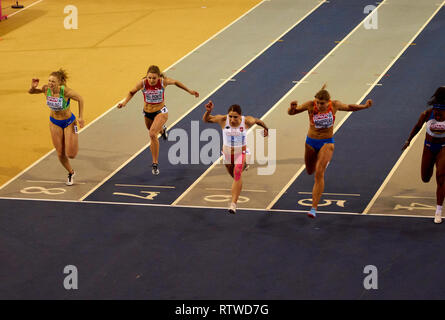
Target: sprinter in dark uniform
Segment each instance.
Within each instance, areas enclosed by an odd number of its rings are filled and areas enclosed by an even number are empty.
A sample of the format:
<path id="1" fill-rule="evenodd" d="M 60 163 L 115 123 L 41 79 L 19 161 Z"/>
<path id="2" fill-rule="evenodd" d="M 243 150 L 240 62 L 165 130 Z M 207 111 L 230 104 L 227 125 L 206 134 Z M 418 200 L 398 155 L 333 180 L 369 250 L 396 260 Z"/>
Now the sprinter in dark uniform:
<path id="1" fill-rule="evenodd" d="M 421 175 L 422 181 L 426 183 L 430 181 L 436 164 L 436 180 L 437 184 L 436 193 L 436 201 L 437 205 L 435 214 L 434 223 L 442 223 L 442 208 L 445 195 L 445 108 L 445 85 L 438 88 L 428 103 L 432 107 L 421 113 L 418 121 L 412 130 L 402 149 L 403 151 L 409 146 L 411 141 L 422 128 L 426 122 L 426 133 L 424 146 L 422 155 L 421 168 Z"/>

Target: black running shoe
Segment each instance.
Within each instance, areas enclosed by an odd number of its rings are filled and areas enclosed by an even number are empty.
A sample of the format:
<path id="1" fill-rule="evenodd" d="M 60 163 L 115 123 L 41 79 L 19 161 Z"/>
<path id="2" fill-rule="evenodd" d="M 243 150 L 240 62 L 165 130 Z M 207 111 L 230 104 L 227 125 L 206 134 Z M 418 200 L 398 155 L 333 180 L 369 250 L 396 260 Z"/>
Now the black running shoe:
<path id="1" fill-rule="evenodd" d="M 168 138 L 167 128 L 164 124 L 163 127 L 163 131 L 161 133 L 161 137 L 165 140 L 169 139 Z"/>
<path id="2" fill-rule="evenodd" d="M 66 185 L 70 186 L 73 185 L 74 181 L 73 176 L 74 178 L 75 174 L 74 169 L 72 173 L 68 173 L 68 177 L 67 180 Z"/>
<path id="3" fill-rule="evenodd" d="M 153 163 L 152 166 L 152 174 L 154 175 L 158 175 L 159 173 L 158 165 L 157 163 Z"/>

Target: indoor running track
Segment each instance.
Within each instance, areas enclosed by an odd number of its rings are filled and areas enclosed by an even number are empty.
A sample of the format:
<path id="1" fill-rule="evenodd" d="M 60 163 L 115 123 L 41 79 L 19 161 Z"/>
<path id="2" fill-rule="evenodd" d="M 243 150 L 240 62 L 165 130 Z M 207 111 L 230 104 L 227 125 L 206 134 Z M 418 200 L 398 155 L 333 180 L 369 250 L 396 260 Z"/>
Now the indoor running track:
<path id="1" fill-rule="evenodd" d="M 154 178 L 149 171 L 149 151 L 145 149 L 80 201 L 51 199 L 50 195 L 45 199 L 11 197 L 0 199 L 0 284 L 0 298 L 25 299 L 248 299 L 445 299 L 445 290 L 441 284 L 441 267 L 445 261 L 441 246 L 444 236 L 443 225 L 432 224 L 434 199 L 423 206 L 411 202 L 404 207 L 390 199 L 403 194 L 388 190 L 405 183 L 411 197 L 424 196 L 425 190 L 420 181 L 420 136 L 404 154 L 400 149 L 428 99 L 436 87 L 443 84 L 444 63 L 442 57 L 445 41 L 441 33 L 445 25 L 445 9 L 433 1 L 422 6 L 414 1 L 394 1 L 382 5 L 380 23 L 385 24 L 385 14 L 404 8 L 425 12 L 416 29 L 405 35 L 409 40 L 394 47 L 394 58 L 381 63 L 373 85 L 358 95 L 375 100 L 374 108 L 349 115 L 336 129 L 336 150 L 326 176 L 326 194 L 321 201 L 327 205 L 314 221 L 306 217 L 306 201 L 314 179 L 301 170 L 301 155 L 297 155 L 285 188 L 278 188 L 268 206 L 239 209 L 236 215 L 227 215 L 226 203 L 203 206 L 201 198 L 195 204 L 182 205 L 178 197 L 187 193 L 217 170 L 209 165 L 169 165 L 166 153 L 172 142 L 161 142 L 161 175 Z M 348 1 L 332 1 L 319 7 L 245 67 L 242 71 L 206 99 L 213 99 L 217 105 L 226 106 L 239 97 L 246 113 L 264 118 L 288 105 L 281 100 L 300 82 L 302 87 L 312 79 L 307 73 L 330 76 L 329 69 L 317 64 L 327 57 L 326 64 L 353 47 L 356 28 L 364 19 L 363 12 L 356 11 L 367 4 Z M 79 290 L 69 292 L 63 288 L 63 267 L 75 264 L 79 273 Z M 378 290 L 368 290 L 363 287 L 364 267 L 373 264 L 379 271 Z M 200 119 L 206 100 L 202 102 L 177 123 L 177 127 L 192 132 L 191 121 Z M 410 167 L 411 176 L 405 177 L 400 173 L 411 158 L 416 159 Z M 322 22 L 339 19 L 334 29 Z M 434 196 L 434 182 L 426 186 L 430 196 Z M 318 40 L 303 42 L 305 34 L 310 34 Z M 227 176 L 220 176 L 221 185 L 230 182 Z M 305 127 L 294 130 L 304 136 Z M 119 189 L 121 194 L 115 194 L 118 185 L 128 189 Z M 199 122 L 201 131 L 209 126 Z M 278 167 L 285 159 L 277 158 Z M 339 42 L 350 35 L 350 41 Z M 333 53 L 335 46 L 344 46 Z M 378 204 L 378 213 L 372 208 Z"/>

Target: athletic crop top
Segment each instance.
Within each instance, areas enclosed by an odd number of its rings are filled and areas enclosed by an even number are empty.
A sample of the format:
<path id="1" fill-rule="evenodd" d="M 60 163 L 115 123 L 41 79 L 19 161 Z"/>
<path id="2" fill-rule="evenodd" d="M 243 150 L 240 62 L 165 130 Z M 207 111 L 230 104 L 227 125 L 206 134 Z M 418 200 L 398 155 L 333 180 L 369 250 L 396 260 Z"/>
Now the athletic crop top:
<path id="1" fill-rule="evenodd" d="M 47 100 L 47 104 L 50 109 L 54 111 L 62 111 L 68 108 L 70 103 L 70 99 L 66 100 L 64 96 L 64 92 L 65 88 L 63 84 L 60 88 L 59 97 L 57 97 L 51 96 L 51 91 L 49 87 L 47 90 L 47 94 L 46 92 Z"/>
<path id="2" fill-rule="evenodd" d="M 320 113 L 317 107 L 316 101 L 314 101 L 314 109 L 312 115 L 310 115 L 310 123 L 314 125 L 316 129 L 324 129 L 332 127 L 334 125 L 335 117 L 335 116 L 333 112 L 332 101 L 329 101 L 328 107 L 328 111 L 324 113 Z"/>
<path id="3" fill-rule="evenodd" d="M 444 138 L 445 136 L 445 121 L 437 121 L 434 117 L 434 112 L 432 111 L 430 116 L 427 122 L 426 123 L 426 132 L 431 136 L 437 138 Z"/>
<path id="4" fill-rule="evenodd" d="M 148 79 L 144 79 L 143 81 L 143 85 L 142 92 L 144 96 L 144 101 L 149 104 L 158 104 L 163 102 L 164 100 L 164 92 L 165 90 L 163 86 L 163 78 L 160 78 L 155 86 L 153 86 L 149 85 Z"/>
<path id="5" fill-rule="evenodd" d="M 225 127 L 222 131 L 223 135 L 223 145 L 230 147 L 245 147 L 247 144 L 247 129 L 245 125 L 245 118 L 243 115 L 241 118 L 241 122 L 240 126 L 236 127 L 230 127 L 229 116 L 227 116 Z"/>

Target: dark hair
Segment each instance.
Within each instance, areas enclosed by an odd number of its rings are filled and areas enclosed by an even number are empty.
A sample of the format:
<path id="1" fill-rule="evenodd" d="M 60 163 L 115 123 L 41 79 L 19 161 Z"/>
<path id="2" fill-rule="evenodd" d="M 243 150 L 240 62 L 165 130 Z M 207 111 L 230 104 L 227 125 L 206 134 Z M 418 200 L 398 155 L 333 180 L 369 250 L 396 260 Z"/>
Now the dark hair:
<path id="1" fill-rule="evenodd" d="M 63 69 L 61 68 L 57 71 L 55 71 L 50 74 L 50 76 L 54 76 L 57 77 L 60 82 L 60 84 L 65 85 L 68 78 L 67 72 Z"/>
<path id="2" fill-rule="evenodd" d="M 440 86 L 442 87 L 437 88 L 435 92 L 431 98 L 428 102 L 428 105 L 434 105 L 436 104 L 445 105 L 445 86 Z"/>
<path id="3" fill-rule="evenodd" d="M 234 104 L 230 106 L 228 110 L 228 114 L 229 113 L 233 111 L 241 115 L 242 115 L 242 111 L 240 106 L 236 104 Z"/>
<path id="4" fill-rule="evenodd" d="M 324 84 L 322 88 L 318 91 L 314 97 L 320 100 L 324 100 L 329 101 L 330 99 L 330 95 L 328 91 L 324 89 L 327 87 L 327 84 Z"/>
<path id="5" fill-rule="evenodd" d="M 161 72 L 159 67 L 155 65 L 151 65 L 148 69 L 147 74 L 148 76 L 148 73 L 152 73 L 156 74 L 160 77 L 164 78 L 164 74 Z"/>

